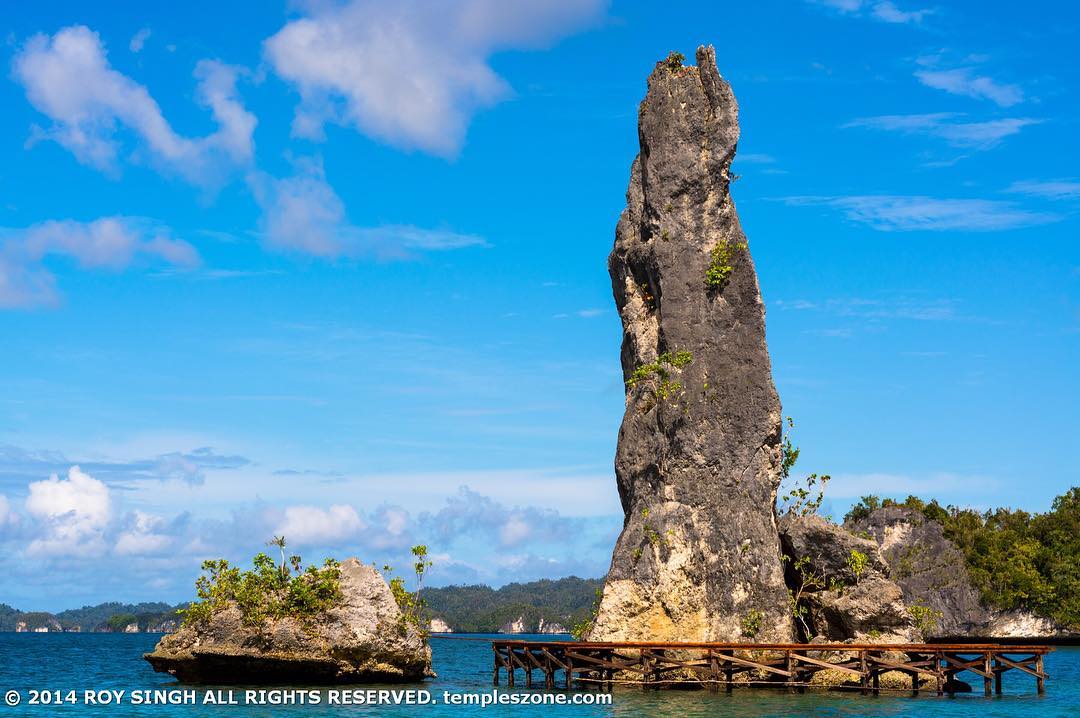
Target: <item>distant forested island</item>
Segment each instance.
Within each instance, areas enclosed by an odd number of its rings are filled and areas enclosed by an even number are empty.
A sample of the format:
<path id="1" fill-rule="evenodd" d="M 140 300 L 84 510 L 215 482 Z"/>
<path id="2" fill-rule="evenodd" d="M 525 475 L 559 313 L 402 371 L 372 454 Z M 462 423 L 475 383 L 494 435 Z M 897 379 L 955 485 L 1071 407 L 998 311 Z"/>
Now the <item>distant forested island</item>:
<path id="1" fill-rule="evenodd" d="M 174 630 L 179 624 L 178 610 L 188 603 L 173 605 L 161 602 L 147 602 L 135 604 L 128 604 L 117 602 L 106 603 L 53 613 L 37 611 L 20 611 L 6 604 L 0 604 L 0 631 L 5 632 L 166 632 Z"/>
<path id="2" fill-rule="evenodd" d="M 568 578 L 509 584 L 497 589 L 482 585 L 425 588 L 423 592 L 427 608 L 437 630 L 451 630 L 457 632 L 564 632 L 589 614 L 596 592 L 602 587 L 602 579 Z M 176 629 L 180 622 L 177 611 L 189 604 L 144 603 L 132 604 L 111 602 L 55 613 L 21 611 L 0 603 L 0 631 L 54 632 L 63 631 L 99 632 L 168 632 Z"/>
<path id="3" fill-rule="evenodd" d="M 903 500 L 866 495 L 845 516 L 845 526 L 854 532 L 874 516 L 901 509 L 942 525 L 944 535 L 962 553 L 970 579 L 986 607 L 1002 610 L 1024 609 L 1052 619 L 1070 631 L 1080 631 L 1080 487 L 1075 487 L 1055 499 L 1050 510 L 1042 514 L 1004 508 L 981 512 L 909 497 Z M 435 631 L 496 633 L 566 632 L 589 617 L 604 579 L 571 577 L 508 584 L 496 589 L 483 585 L 462 585 L 423 589 L 424 602 Z M 19 610 L 0 603 L 0 631 L 169 632 L 179 625 L 178 610 L 188 605 L 157 602 L 130 604 L 111 602 L 54 613 Z M 900 579 L 908 569 L 902 561 L 895 569 Z"/>
<path id="4" fill-rule="evenodd" d="M 424 598 L 436 629 L 442 624 L 454 632 L 565 633 L 590 615 L 597 592 L 602 589 L 603 579 L 584 579 L 573 576 L 567 578 L 508 584 L 498 589 L 483 585 L 457 586 L 424 589 Z"/>

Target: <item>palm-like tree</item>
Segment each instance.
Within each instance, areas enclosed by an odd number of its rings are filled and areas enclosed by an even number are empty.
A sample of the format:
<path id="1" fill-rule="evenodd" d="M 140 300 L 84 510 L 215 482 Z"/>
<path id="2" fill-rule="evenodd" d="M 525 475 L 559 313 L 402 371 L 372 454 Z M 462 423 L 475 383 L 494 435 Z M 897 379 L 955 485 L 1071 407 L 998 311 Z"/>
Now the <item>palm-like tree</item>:
<path id="1" fill-rule="evenodd" d="M 281 555 L 280 567 L 280 571 L 283 578 L 287 577 L 287 570 L 285 551 L 287 543 L 284 536 L 274 536 L 271 540 L 267 542 L 267 546 L 273 546 L 278 547 Z"/>

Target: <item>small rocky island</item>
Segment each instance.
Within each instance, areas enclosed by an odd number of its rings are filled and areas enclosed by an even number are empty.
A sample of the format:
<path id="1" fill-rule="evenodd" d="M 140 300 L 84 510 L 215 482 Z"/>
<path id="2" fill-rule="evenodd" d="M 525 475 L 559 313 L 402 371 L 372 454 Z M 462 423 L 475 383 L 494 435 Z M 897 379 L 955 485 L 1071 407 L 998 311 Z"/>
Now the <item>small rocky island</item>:
<path id="1" fill-rule="evenodd" d="M 225 684 L 294 683 L 313 684 L 416 681 L 432 676 L 430 647 L 421 628 L 399 604 L 386 581 L 376 569 L 353 558 L 289 575 L 285 580 L 274 577 L 289 567 L 275 565 L 264 553 L 256 558 L 256 571 L 243 574 L 223 562 L 209 562 L 209 577 L 200 578 L 200 601 L 192 605 L 180 630 L 161 639 L 153 651 L 144 656 L 156 671 L 170 673 L 183 682 Z M 269 584 L 272 601 L 264 600 Z"/>

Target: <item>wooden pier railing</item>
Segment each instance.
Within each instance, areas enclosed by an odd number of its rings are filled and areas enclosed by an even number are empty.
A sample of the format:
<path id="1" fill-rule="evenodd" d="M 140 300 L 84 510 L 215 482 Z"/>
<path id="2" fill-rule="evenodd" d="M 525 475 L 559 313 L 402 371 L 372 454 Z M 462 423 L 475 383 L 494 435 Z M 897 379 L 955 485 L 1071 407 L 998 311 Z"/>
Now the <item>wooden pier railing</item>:
<path id="1" fill-rule="evenodd" d="M 586 642 L 495 640 L 492 644 L 494 655 L 493 683 L 498 686 L 504 669 L 508 686 L 514 686 L 519 669 L 527 687 L 534 687 L 533 671 L 538 671 L 546 688 L 555 688 L 557 674 L 561 672 L 567 689 L 579 684 L 607 687 L 619 682 L 658 687 L 665 685 L 695 683 L 717 690 L 722 684 L 729 692 L 737 685 L 765 685 L 801 691 L 808 687 L 845 687 L 876 695 L 886 689 L 879 680 L 883 674 L 903 674 L 910 677 L 910 688 L 902 689 L 916 695 L 922 690 L 933 690 L 939 695 L 955 693 L 962 687 L 955 676 L 965 670 L 983 679 L 984 695 L 1002 694 L 1002 674 L 1012 669 L 1034 677 L 1038 694 L 1045 691 L 1044 656 L 1054 649 L 1039 645 L 965 644 L 738 644 L 728 643 Z M 836 672 L 831 682 L 811 683 L 816 673 L 827 670 Z M 848 676 L 846 681 L 835 681 L 836 676 Z"/>

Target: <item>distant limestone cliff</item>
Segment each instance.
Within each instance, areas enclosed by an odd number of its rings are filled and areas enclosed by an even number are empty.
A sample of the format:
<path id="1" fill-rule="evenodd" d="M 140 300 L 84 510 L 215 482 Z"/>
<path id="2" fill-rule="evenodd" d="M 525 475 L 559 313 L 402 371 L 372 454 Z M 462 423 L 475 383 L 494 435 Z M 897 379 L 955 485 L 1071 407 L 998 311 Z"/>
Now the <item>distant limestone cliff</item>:
<path id="1" fill-rule="evenodd" d="M 765 314 L 754 266 L 730 193 L 731 167 L 739 137 L 738 107 L 730 86 L 719 74 L 712 46 L 697 49 L 697 66 L 684 66 L 677 54 L 655 65 L 638 115 L 640 152 L 631 169 L 627 205 L 618 224 L 609 268 L 623 328 L 622 365 L 626 388 L 626 406 L 614 465 L 625 518 L 614 552 L 599 611 L 589 636 L 591 640 L 740 640 L 747 620 L 755 622 L 758 641 L 790 641 L 793 635 L 774 507 L 781 462 L 781 405 L 773 383 L 765 336 Z"/>

